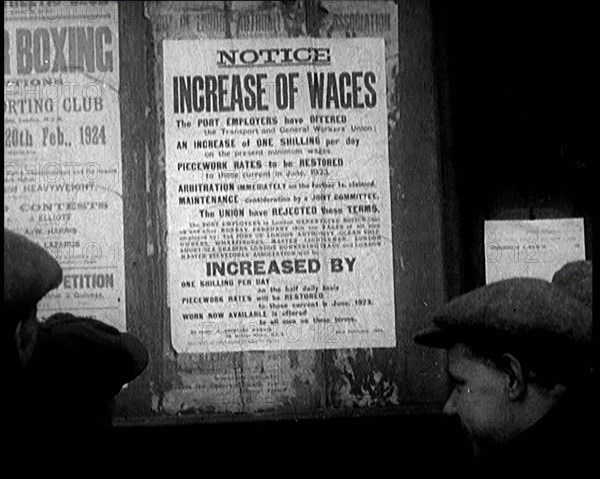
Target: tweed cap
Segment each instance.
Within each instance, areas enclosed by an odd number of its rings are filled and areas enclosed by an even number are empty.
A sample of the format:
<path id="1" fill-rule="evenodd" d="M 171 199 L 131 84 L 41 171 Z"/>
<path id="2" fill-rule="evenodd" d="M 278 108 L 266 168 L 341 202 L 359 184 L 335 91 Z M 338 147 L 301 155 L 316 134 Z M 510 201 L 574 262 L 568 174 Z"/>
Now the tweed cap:
<path id="1" fill-rule="evenodd" d="M 59 286 L 62 280 L 62 269 L 56 260 L 44 249 L 24 236 L 4 228 L 4 303 L 5 307 L 17 309 L 22 308 L 31 308 L 44 296 L 53 289 Z"/>
<path id="2" fill-rule="evenodd" d="M 592 311 L 556 285 L 544 280 L 535 278 L 511 278 L 483 286 L 450 301 L 433 315 L 433 326 L 417 334 L 414 339 L 419 344 L 440 348 L 449 348 L 457 342 L 475 342 L 480 337 L 494 336 L 509 339 L 514 339 L 537 346 L 546 343 L 589 346 L 592 341 Z"/>
<path id="3" fill-rule="evenodd" d="M 592 309 L 592 261 L 589 260 L 583 261 L 584 260 L 567 263 L 555 273 L 552 279 L 552 283 L 564 289 L 569 294 L 573 296 Z"/>

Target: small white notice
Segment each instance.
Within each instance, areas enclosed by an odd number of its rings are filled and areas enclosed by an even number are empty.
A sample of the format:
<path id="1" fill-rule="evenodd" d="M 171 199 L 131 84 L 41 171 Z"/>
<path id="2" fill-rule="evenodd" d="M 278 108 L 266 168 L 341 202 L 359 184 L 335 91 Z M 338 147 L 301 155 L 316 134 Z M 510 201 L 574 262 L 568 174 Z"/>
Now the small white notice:
<path id="1" fill-rule="evenodd" d="M 484 227 L 486 283 L 517 276 L 526 277 L 535 277 L 548 280 L 552 279 L 553 274 L 565 264 L 572 261 L 585 260 L 584 222 L 582 218 L 563 219 L 486 221 Z"/>

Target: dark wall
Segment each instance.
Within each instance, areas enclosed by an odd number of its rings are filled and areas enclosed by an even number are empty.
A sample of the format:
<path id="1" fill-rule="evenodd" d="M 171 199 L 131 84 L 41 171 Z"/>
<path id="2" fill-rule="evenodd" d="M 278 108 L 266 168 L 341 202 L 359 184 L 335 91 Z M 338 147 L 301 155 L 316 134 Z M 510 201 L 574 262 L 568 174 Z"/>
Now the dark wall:
<path id="1" fill-rule="evenodd" d="M 263 473 L 268 470 L 277 474 L 309 474 L 320 475 L 334 473 L 338 476 L 349 474 L 352 478 L 360 474 L 395 475 L 413 474 L 429 478 L 429 474 L 460 470 L 469 454 L 469 446 L 461 435 L 457 424 L 447 418 L 434 414 L 378 417 L 317 418 L 298 421 L 286 420 L 263 422 L 227 423 L 180 426 L 157 426 L 150 428 L 128 428 L 115 430 L 107 442 L 117 452 L 128 452 L 129 458 L 156 457 L 162 465 L 166 459 L 177 462 L 188 470 L 213 466 L 216 471 L 239 471 L 245 474 L 256 472 Z"/>
<path id="2" fill-rule="evenodd" d="M 453 2 L 433 1 L 437 46 L 438 74 L 443 91 L 441 106 L 446 123 L 444 159 L 453 165 L 459 221 L 455 225 L 462 239 L 463 267 L 462 292 L 484 283 L 483 242 L 482 220 L 487 219 L 533 219 L 567 217 L 585 217 L 586 256 L 592 258 L 592 189 L 595 183 L 591 174 L 593 157 L 585 146 L 588 132 L 581 114 L 589 100 L 590 90 L 585 70 L 590 59 L 585 57 L 585 19 L 590 13 L 567 2 Z"/>

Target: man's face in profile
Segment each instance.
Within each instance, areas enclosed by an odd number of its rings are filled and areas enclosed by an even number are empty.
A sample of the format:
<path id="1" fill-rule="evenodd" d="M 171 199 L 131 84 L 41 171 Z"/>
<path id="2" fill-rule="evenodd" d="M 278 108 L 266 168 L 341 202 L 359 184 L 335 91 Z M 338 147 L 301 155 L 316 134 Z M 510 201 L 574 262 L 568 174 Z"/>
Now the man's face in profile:
<path id="1" fill-rule="evenodd" d="M 456 343 L 449 351 L 448 374 L 453 388 L 443 410 L 445 414 L 458 416 L 471 441 L 475 455 L 479 455 L 487 446 L 502 442 L 504 427 L 510 419 L 509 399 L 506 393 L 507 375 L 490 364 L 471 356 L 466 345 L 462 343 Z"/>

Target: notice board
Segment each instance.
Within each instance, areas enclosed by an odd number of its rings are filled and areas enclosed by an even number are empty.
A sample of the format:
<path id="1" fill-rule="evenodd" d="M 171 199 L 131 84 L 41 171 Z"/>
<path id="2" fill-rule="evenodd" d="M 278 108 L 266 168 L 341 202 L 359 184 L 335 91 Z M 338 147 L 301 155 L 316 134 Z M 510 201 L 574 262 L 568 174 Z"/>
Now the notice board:
<path id="1" fill-rule="evenodd" d="M 4 38 L 5 44 L 4 174 L 5 227 L 24 235 L 44 248 L 57 259 L 63 270 L 63 280 L 60 286 L 43 298 L 38 307 L 41 320 L 59 311 L 94 317 L 122 330 L 126 330 L 126 318 L 120 114 L 119 91 L 120 72 L 118 7 L 116 2 L 45 2 L 6 2 L 5 7 Z"/>
<path id="2" fill-rule="evenodd" d="M 340 415 L 438 411 L 445 394 L 443 352 L 414 345 L 412 338 L 424 325 L 429 313 L 446 300 L 442 239 L 442 201 L 431 14 L 427 2 L 150 2 L 119 5 L 121 74 L 120 80 L 127 329 L 141 338 L 149 348 L 151 360 L 147 370 L 118 396 L 116 424 L 149 424 L 246 419 L 318 417 Z M 316 330 L 335 342 L 314 343 Z M 297 332 L 314 334 L 310 341 Z"/>

